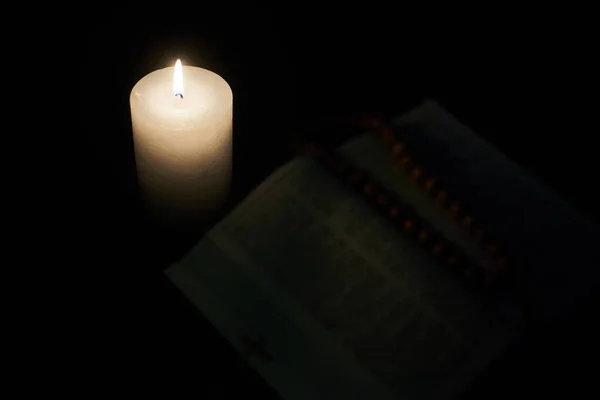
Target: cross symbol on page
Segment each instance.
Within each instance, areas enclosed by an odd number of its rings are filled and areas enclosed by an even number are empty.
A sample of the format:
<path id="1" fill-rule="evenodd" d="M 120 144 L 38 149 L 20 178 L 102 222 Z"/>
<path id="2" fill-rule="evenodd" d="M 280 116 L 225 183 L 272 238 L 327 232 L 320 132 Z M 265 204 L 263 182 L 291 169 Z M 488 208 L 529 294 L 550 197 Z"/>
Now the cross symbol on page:
<path id="1" fill-rule="evenodd" d="M 268 362 L 272 361 L 272 356 L 266 349 L 266 339 L 261 335 L 259 335 L 254 338 L 250 337 L 248 334 L 244 334 L 243 338 L 243 342 L 246 349 L 245 355 L 246 359 L 256 356 L 263 361 L 268 363 Z"/>

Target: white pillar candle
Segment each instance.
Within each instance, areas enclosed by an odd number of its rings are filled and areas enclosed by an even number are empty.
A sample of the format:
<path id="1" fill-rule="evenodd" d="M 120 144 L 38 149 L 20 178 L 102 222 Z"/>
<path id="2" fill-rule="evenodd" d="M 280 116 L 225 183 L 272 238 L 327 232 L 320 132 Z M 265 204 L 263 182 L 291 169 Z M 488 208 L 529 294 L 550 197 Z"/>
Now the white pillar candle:
<path id="1" fill-rule="evenodd" d="M 222 205 L 229 194 L 231 171 L 233 94 L 227 82 L 215 73 L 198 67 L 183 66 L 178 59 L 175 67 L 169 67 L 152 72 L 137 82 L 130 94 L 130 103 L 137 172 L 143 201 L 155 212 L 166 219 L 181 218 L 190 220 L 207 215 Z"/>

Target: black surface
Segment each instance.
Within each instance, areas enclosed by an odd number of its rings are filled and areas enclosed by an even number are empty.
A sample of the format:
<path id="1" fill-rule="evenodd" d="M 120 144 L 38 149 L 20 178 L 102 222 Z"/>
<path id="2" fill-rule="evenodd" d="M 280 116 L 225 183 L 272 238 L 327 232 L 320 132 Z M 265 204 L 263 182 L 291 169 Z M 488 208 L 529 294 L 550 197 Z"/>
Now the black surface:
<path id="1" fill-rule="evenodd" d="M 176 2 L 153 7 L 147 3 L 95 10 L 84 16 L 85 36 L 73 45 L 82 53 L 79 69 L 83 93 L 93 94 L 80 101 L 81 119 L 85 126 L 85 164 L 80 180 L 87 230 L 80 234 L 88 272 L 92 270 L 93 304 L 82 321 L 89 335 L 86 359 L 96 365 L 106 365 L 106 373 L 98 375 L 100 387 L 129 387 L 155 392 L 155 386 L 166 382 L 169 390 L 194 385 L 200 396 L 211 391 L 216 399 L 242 395 L 268 399 L 258 378 L 199 315 L 165 282 L 161 271 L 199 237 L 199 233 L 178 234 L 157 230 L 142 219 L 137 202 L 128 95 L 135 82 L 150 71 L 171 64 L 176 58 L 217 72 L 231 84 L 234 94 L 234 203 L 286 158 L 285 141 L 296 127 L 322 117 L 369 112 L 398 115 L 430 96 L 522 165 L 531 170 L 596 221 L 600 220 L 596 207 L 595 124 L 590 123 L 593 110 L 579 89 L 589 87 L 592 71 L 584 35 L 566 39 L 564 32 L 534 21 L 496 16 L 501 23 L 494 25 L 482 14 L 468 24 L 456 19 L 381 8 L 371 2 L 358 8 L 314 8 L 305 3 L 268 8 L 249 4 L 204 5 L 200 3 Z M 497 394 L 564 394 L 591 393 L 595 350 L 591 305 L 569 322 L 536 334 L 493 380 L 481 380 L 480 389 Z"/>

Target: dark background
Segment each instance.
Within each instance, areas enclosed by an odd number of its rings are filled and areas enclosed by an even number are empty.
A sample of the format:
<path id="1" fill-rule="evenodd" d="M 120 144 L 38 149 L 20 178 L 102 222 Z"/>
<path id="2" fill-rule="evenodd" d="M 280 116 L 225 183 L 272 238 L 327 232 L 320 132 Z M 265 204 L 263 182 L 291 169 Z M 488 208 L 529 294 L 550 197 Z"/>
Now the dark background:
<path id="1" fill-rule="evenodd" d="M 199 396 L 210 391 L 217 398 L 244 395 L 267 397 L 268 389 L 201 317 L 166 282 L 160 272 L 200 236 L 180 235 L 155 228 L 144 220 L 137 203 L 135 169 L 129 113 L 129 91 L 140 78 L 181 58 L 184 64 L 200 66 L 217 72 L 229 82 L 234 94 L 234 176 L 232 205 L 287 158 L 286 143 L 293 130 L 331 116 L 372 113 L 395 117 L 428 98 L 434 99 L 513 159 L 539 177 L 594 220 L 599 221 L 595 137 L 598 128 L 592 120 L 593 74 L 591 31 L 582 11 L 571 13 L 548 10 L 442 10 L 426 3 L 421 11 L 401 4 L 387 5 L 370 2 L 355 7 L 289 2 L 274 8 L 255 4 L 209 4 L 173 1 L 165 4 L 127 3 L 114 8 L 92 4 L 82 15 L 82 29 L 73 45 L 82 53 L 78 67 L 85 99 L 80 102 L 86 164 L 81 170 L 83 208 L 96 210 L 86 220 L 85 243 L 81 246 L 100 289 L 86 332 L 96 339 L 85 358 L 105 367 L 100 387 L 134 387 L 151 391 L 166 381 L 172 388 L 195 386 Z M 500 395 L 590 393 L 595 357 L 592 304 L 567 321 L 547 328 L 522 346 L 475 388 Z"/>

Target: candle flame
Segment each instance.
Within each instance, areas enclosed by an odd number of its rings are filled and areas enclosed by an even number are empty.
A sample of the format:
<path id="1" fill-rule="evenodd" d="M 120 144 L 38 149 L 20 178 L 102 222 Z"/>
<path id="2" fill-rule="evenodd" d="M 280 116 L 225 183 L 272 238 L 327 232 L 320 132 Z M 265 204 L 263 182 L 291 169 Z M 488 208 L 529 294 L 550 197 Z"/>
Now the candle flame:
<path id="1" fill-rule="evenodd" d="M 183 77 L 182 64 L 180 60 L 181 59 L 177 59 L 174 70 L 173 91 L 175 96 L 178 97 L 183 98 L 184 92 Z"/>

